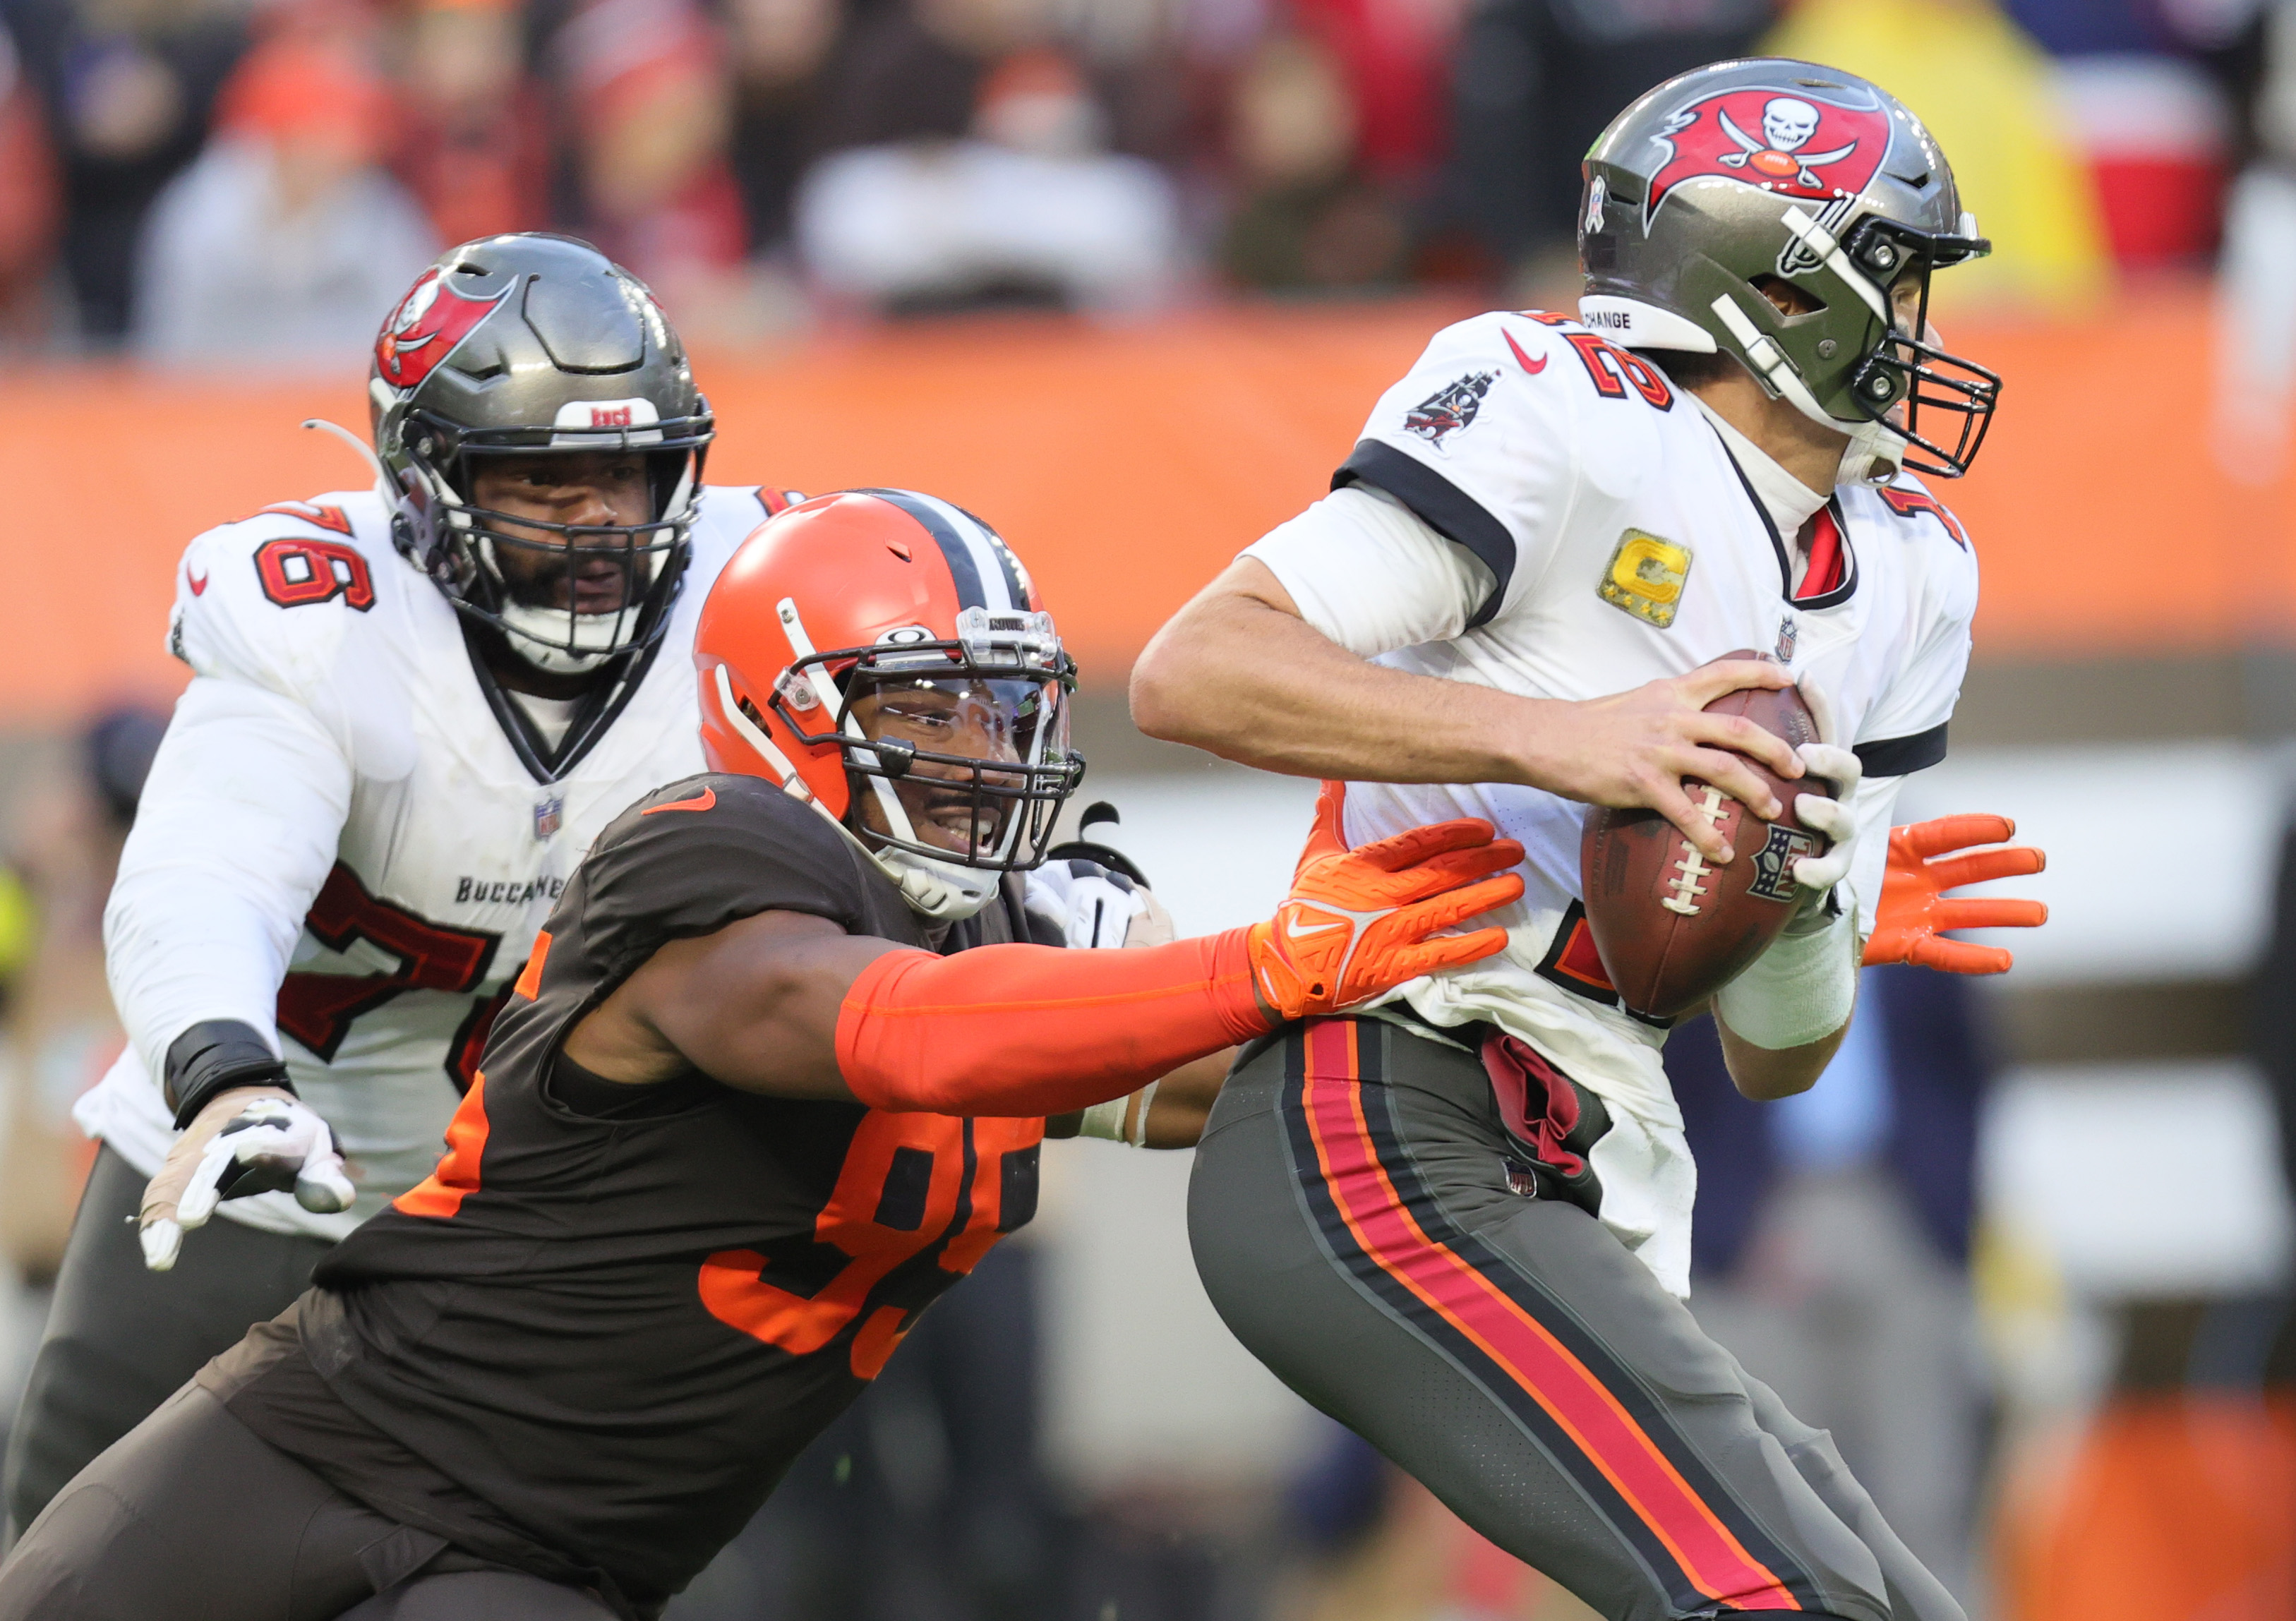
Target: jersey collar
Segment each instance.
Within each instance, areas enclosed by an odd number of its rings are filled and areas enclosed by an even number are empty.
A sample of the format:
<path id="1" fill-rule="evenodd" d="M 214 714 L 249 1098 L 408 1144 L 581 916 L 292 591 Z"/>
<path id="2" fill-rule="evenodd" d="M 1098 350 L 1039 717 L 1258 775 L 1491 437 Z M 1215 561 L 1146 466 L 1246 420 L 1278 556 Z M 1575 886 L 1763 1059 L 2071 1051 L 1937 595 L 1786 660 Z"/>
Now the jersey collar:
<path id="1" fill-rule="evenodd" d="M 1781 533 L 1777 520 L 1734 448 L 1733 440 L 1744 446 L 1748 456 L 1776 471 L 1783 478 L 1792 479 L 1778 464 L 1699 401 L 1707 421 L 1716 430 L 1718 445 L 1770 539 L 1780 573 L 1780 595 L 1789 608 L 1812 610 L 1832 608 L 1849 599 L 1858 582 L 1858 561 L 1845 514 L 1837 500 L 1817 496 L 1797 480 L 1792 481 L 1809 495 L 1810 504 L 1796 523 L 1793 534 L 1816 512 L 1831 504 L 1838 525 L 1843 554 L 1841 584 L 1819 596 L 1797 598 L 1793 591 L 1793 556 Z"/>

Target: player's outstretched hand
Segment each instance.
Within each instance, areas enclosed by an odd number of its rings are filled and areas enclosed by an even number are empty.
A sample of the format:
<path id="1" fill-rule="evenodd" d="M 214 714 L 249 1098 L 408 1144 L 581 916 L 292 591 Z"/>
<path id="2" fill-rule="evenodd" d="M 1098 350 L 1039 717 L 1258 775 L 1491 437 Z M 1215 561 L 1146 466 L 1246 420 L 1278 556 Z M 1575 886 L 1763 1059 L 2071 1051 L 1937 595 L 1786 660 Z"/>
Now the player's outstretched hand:
<path id="1" fill-rule="evenodd" d="M 179 1254 L 184 1232 L 204 1224 L 222 1199 L 291 1188 L 299 1205 L 318 1214 L 348 1209 L 355 1194 L 327 1123 L 283 1087 L 256 1086 L 233 1089 L 215 1096 L 177 1137 L 159 1173 L 147 1183 L 139 1216 L 139 1234 L 146 1266 L 160 1273 L 172 1269 Z"/>
<path id="2" fill-rule="evenodd" d="M 1783 665 L 1758 659 L 1729 659 L 1602 699 L 1554 705 L 1554 723 L 1534 744 L 1537 757 L 1526 781 L 1565 797 L 1611 808 L 1650 808 L 1661 814 L 1710 862 L 1722 865 L 1733 859 L 1729 843 L 1695 807 L 1681 783 L 1686 776 L 1711 785 L 1767 821 L 1776 820 L 1782 809 L 1775 796 L 1740 756 L 1758 760 L 1782 779 L 1799 778 L 1805 768 L 1791 745 L 1747 717 L 1706 713 L 1704 706 L 1729 692 L 1750 687 L 1781 689 L 1795 684 Z"/>
<path id="3" fill-rule="evenodd" d="M 1432 970 L 1479 961 L 1504 948 L 1506 931 L 1496 927 L 1431 939 L 1440 931 L 1521 896 L 1521 877 L 1506 871 L 1524 859 L 1519 841 L 1495 839 L 1492 824 L 1476 818 L 1422 826 L 1350 851 L 1341 831 L 1344 786 L 1326 782 L 1319 796 L 1315 823 L 1288 896 L 1273 920 L 1250 928 L 1246 945 L 1259 997 L 1279 1019 L 1288 1020 L 1340 1011 Z"/>
<path id="4" fill-rule="evenodd" d="M 1995 815 L 1969 813 L 1892 829 L 1889 837 L 1888 863 L 1874 932 L 1863 957 L 1865 966 L 1904 962 L 1967 975 L 2006 972 L 2014 962 L 2010 951 L 1940 937 L 1947 929 L 2039 926 L 2047 921 L 2046 905 L 2030 899 L 1955 897 L 1944 892 L 1965 885 L 2040 872 L 2046 867 L 2046 854 L 2037 847 L 2006 845 L 2016 831 L 2011 820 Z"/>

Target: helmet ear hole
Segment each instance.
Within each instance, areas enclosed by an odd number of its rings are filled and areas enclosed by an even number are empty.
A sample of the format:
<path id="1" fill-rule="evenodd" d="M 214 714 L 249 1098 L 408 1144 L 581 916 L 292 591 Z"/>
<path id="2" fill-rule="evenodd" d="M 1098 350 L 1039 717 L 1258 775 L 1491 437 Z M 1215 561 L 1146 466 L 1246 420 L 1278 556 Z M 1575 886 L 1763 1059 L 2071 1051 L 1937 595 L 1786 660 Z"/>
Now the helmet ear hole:
<path id="1" fill-rule="evenodd" d="M 1755 277 L 1751 284 L 1776 307 L 1782 316 L 1790 319 L 1823 313 L 1829 306 L 1807 288 L 1773 274 Z"/>

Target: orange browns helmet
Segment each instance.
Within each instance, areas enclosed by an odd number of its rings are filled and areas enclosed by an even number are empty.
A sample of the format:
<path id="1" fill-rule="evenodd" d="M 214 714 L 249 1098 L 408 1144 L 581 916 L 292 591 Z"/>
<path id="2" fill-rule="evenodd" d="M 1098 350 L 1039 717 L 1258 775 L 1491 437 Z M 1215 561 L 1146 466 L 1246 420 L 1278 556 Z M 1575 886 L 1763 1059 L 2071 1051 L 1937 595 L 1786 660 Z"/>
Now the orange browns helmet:
<path id="1" fill-rule="evenodd" d="M 988 525 L 946 501 L 909 491 L 866 488 L 809 499 L 760 525 L 723 569 L 701 610 L 695 641 L 704 750 L 713 769 L 767 777 L 826 813 L 898 881 L 912 906 L 933 918 L 969 916 L 995 891 L 996 873 L 1036 866 L 1050 845 L 1058 812 L 1081 780 L 1085 763 L 1069 743 L 1069 704 L 1076 673 L 1022 564 Z M 905 695 L 930 698 L 943 714 L 964 713 L 963 726 L 931 715 L 865 725 L 908 702 Z M 938 824 L 928 839 L 916 825 L 921 805 Z"/>

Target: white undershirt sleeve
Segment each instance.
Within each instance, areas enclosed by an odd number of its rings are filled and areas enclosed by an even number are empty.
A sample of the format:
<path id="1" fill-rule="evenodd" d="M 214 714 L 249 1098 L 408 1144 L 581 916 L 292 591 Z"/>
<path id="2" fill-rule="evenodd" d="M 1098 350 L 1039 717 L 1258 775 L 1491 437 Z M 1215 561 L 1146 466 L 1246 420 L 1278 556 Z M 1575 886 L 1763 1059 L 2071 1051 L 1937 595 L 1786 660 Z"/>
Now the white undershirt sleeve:
<path id="1" fill-rule="evenodd" d="M 352 766 L 342 747 L 308 708 L 281 693 L 234 677 L 199 676 L 181 698 L 147 780 L 104 918 L 108 978 L 124 1026 L 154 1084 L 160 1082 L 167 1046 L 189 1026 L 204 1020 L 235 1019 L 261 1032 L 276 1051 L 275 1012 L 279 987 L 310 905 L 332 868 L 351 797 Z"/>
<path id="2" fill-rule="evenodd" d="M 1484 562 L 1447 539 L 1383 491 L 1358 483 L 1333 492 L 1243 551 L 1269 568 L 1291 595 L 1305 621 L 1334 643 L 1365 658 L 1457 635 L 1492 593 L 1495 577 Z"/>

